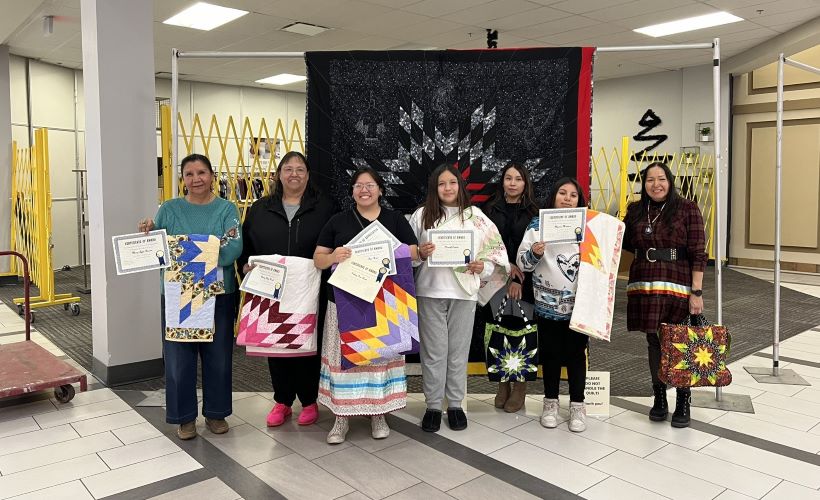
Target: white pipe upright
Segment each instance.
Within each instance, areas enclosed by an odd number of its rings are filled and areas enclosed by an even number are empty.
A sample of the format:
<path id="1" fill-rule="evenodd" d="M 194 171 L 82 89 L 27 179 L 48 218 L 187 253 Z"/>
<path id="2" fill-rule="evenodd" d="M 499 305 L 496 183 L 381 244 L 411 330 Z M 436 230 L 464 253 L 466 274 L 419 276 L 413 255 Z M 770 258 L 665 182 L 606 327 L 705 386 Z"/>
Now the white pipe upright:
<path id="1" fill-rule="evenodd" d="M 178 184 L 177 162 L 178 156 L 177 150 L 178 142 L 178 50 L 173 47 L 172 52 L 171 70 L 172 75 L 171 82 L 171 149 L 170 153 L 172 181 L 172 189 L 171 198 L 176 197 L 179 189 Z M 168 198 L 168 193 L 164 195 Z"/>
<path id="2" fill-rule="evenodd" d="M 784 54 L 780 53 L 778 57 L 777 78 L 778 76 L 777 87 L 776 152 L 775 210 L 775 235 L 774 258 L 774 276 L 775 298 L 773 355 L 772 376 L 780 376 L 779 357 L 780 317 L 780 282 L 781 260 L 781 220 L 782 160 L 783 105 L 783 88 Z"/>
<path id="3" fill-rule="evenodd" d="M 722 250 L 721 213 L 720 209 L 722 160 L 721 141 L 721 110 L 720 39 L 716 37 L 713 41 L 713 90 L 714 122 L 714 139 L 715 161 L 713 172 L 714 197 L 713 201 L 714 213 L 713 244 L 715 259 L 716 319 L 718 324 L 723 324 L 722 317 Z M 722 401 L 722 388 L 716 387 L 716 401 Z"/>

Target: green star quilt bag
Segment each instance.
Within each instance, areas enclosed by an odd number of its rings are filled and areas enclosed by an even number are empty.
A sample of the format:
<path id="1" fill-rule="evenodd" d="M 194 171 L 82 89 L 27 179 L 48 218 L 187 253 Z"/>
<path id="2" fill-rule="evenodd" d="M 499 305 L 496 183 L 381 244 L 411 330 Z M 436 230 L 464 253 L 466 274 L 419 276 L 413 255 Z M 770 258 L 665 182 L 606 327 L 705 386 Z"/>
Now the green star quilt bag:
<path id="1" fill-rule="evenodd" d="M 701 314 L 687 320 L 687 324 L 676 325 L 663 323 L 658 331 L 661 348 L 661 362 L 658 375 L 662 382 L 673 387 L 680 388 L 710 386 L 717 387 L 727 386 L 732 382 L 732 376 L 726 365 L 731 343 L 731 337 L 726 327 L 721 325 L 709 325 Z"/>
<path id="2" fill-rule="evenodd" d="M 484 335 L 485 357 L 489 381 L 504 382 L 512 381 L 516 382 L 535 381 L 537 377 L 538 367 L 538 336 L 537 325 L 528 319 L 519 301 L 515 300 L 519 315 L 511 314 L 504 314 L 509 298 L 505 295 L 492 321 L 486 323 Z"/>

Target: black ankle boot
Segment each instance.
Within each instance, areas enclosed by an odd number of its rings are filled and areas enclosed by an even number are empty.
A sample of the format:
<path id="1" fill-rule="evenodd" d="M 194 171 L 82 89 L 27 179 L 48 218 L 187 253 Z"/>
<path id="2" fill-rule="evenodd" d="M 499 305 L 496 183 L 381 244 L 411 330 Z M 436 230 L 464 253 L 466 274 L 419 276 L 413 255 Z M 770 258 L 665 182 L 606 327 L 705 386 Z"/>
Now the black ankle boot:
<path id="1" fill-rule="evenodd" d="M 690 422 L 690 412 L 691 394 L 688 388 L 685 389 L 677 388 L 676 407 L 672 417 L 671 426 L 678 428 L 684 428 L 689 426 Z"/>
<path id="2" fill-rule="evenodd" d="M 654 403 L 649 413 L 650 420 L 655 421 L 664 421 L 668 414 L 668 406 L 666 394 L 666 390 L 667 388 L 665 384 L 653 384 L 654 399 Z"/>

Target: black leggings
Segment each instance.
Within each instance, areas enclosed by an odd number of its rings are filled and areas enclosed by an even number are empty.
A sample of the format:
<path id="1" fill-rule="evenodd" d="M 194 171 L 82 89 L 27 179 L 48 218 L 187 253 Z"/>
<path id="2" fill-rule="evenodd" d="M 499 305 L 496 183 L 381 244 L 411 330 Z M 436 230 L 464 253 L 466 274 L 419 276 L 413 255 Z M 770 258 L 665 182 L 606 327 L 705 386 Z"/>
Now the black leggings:
<path id="1" fill-rule="evenodd" d="M 586 351 L 589 337 L 570 329 L 568 320 L 564 321 L 553 320 L 537 317 L 539 341 L 539 355 L 542 365 L 545 397 L 551 399 L 558 399 L 561 367 L 566 365 L 571 402 L 583 402 L 586 377 Z"/>
<path id="2" fill-rule="evenodd" d="M 651 333 L 646 333 L 646 337 L 648 345 L 648 359 L 650 372 L 653 385 L 658 385 L 662 383 L 659 378 L 658 373 L 660 368 L 661 350 L 658 333 Z"/>
<path id="3" fill-rule="evenodd" d="M 269 357 L 268 362 L 274 393 L 274 401 L 290 407 L 298 396 L 303 407 L 315 403 L 317 399 L 320 371 L 320 355 L 303 357 L 283 357 L 279 358 Z"/>

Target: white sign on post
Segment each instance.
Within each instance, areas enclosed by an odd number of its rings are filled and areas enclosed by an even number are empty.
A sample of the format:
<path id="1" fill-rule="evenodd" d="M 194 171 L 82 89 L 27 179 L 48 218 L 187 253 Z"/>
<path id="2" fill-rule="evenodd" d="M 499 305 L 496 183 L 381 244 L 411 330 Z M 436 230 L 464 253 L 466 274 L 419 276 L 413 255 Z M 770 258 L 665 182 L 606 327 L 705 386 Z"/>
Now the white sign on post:
<path id="1" fill-rule="evenodd" d="M 585 397 L 585 403 L 587 415 L 598 417 L 609 417 L 610 387 L 610 372 L 600 371 L 588 371 L 586 376 Z"/>

